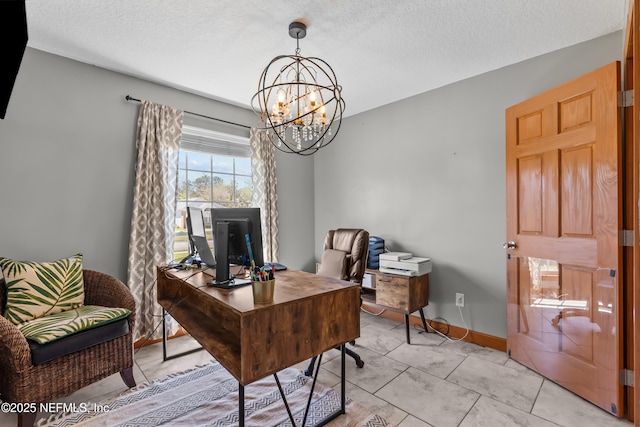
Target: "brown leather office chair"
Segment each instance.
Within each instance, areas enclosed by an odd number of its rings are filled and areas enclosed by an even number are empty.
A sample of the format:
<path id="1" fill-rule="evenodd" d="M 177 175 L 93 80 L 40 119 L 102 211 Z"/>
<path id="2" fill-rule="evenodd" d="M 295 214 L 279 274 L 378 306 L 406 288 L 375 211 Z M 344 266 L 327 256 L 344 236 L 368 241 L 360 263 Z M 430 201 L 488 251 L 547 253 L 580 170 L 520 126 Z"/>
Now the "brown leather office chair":
<path id="1" fill-rule="evenodd" d="M 338 229 L 329 231 L 325 238 L 323 249 L 322 259 L 318 269 L 317 274 L 349 281 L 361 284 L 364 274 L 368 255 L 369 233 L 363 229 Z M 362 368 L 364 363 L 358 354 L 347 348 L 346 353 L 355 359 L 357 367 Z M 308 376 L 312 376 L 314 366 L 316 361 L 316 357 L 311 359 L 307 369 L 304 373 Z"/>

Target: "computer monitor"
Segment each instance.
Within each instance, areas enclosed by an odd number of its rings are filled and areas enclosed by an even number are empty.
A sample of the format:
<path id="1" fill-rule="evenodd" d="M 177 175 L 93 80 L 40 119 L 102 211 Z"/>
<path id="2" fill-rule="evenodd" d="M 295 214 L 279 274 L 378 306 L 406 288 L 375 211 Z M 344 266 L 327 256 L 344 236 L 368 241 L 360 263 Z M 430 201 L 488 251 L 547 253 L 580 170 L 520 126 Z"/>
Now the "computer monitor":
<path id="1" fill-rule="evenodd" d="M 189 249 L 189 254 L 181 262 L 182 264 L 189 263 L 204 263 L 210 267 L 216 266 L 215 258 L 212 253 L 207 240 L 203 213 L 201 209 L 192 207 L 187 207 L 187 225 Z"/>
<path id="2" fill-rule="evenodd" d="M 230 281 L 229 264 L 242 265 L 250 268 L 252 258 L 255 265 L 259 267 L 264 266 L 260 212 L 260 208 L 212 208 L 211 213 L 215 257 L 217 261 L 216 274 L 216 284 L 223 284 Z M 247 247 L 247 239 L 251 243 Z"/>
<path id="3" fill-rule="evenodd" d="M 195 255 L 197 251 L 193 237 L 193 236 L 197 236 L 206 237 L 206 233 L 205 229 L 203 213 L 201 209 L 187 206 L 186 211 L 187 209 L 187 216 L 186 221 L 189 245 L 190 255 Z"/>

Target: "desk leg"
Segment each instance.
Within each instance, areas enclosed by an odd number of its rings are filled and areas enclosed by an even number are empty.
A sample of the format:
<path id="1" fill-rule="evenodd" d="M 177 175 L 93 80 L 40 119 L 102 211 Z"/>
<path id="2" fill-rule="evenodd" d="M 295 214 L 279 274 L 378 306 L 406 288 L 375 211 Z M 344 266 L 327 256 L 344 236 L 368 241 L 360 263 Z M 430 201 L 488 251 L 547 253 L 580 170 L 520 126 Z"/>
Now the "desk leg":
<path id="1" fill-rule="evenodd" d="M 340 347 L 341 351 L 341 399 L 340 410 L 336 411 L 323 420 L 316 424 L 316 427 L 324 426 L 337 417 L 346 413 L 346 344 L 342 344 Z M 322 353 L 318 357 L 318 362 L 312 384 L 304 414 L 301 426 L 305 426 L 311 404 L 314 391 L 320 368 L 322 357 Z M 274 373 L 274 377 L 279 390 L 292 425 L 295 427 L 296 425 L 293 415 L 290 410 L 285 394 L 276 372 Z M 244 423 L 239 425 L 243 427 Z"/>
<path id="2" fill-rule="evenodd" d="M 296 426 L 294 418 L 289 406 L 285 393 L 278 378 L 277 373 L 273 373 L 274 377 L 282 398 L 290 420 L 292 425 L 295 427 Z M 305 412 L 305 419 L 310 405 L 311 398 L 310 396 Z M 315 379 L 311 389 L 311 395 L 313 394 L 313 390 L 315 385 Z M 304 421 L 303 424 L 304 427 Z"/>
<path id="3" fill-rule="evenodd" d="M 346 399 L 345 400 L 346 393 L 346 371 L 345 367 L 346 343 L 341 346 L 341 405 L 341 414 L 346 414 L 346 403 L 345 405 Z"/>
<path id="4" fill-rule="evenodd" d="M 167 314 L 166 310 L 163 307 L 162 326 L 163 336 L 162 340 L 163 346 L 163 361 L 165 361 L 189 354 L 199 351 L 204 350 L 204 347 L 196 348 L 179 353 L 169 356 L 167 354 L 167 339 L 168 341 L 166 326 L 165 318 Z"/>
<path id="5" fill-rule="evenodd" d="M 340 410 L 335 411 L 335 412 L 320 422 L 316 426 L 318 427 L 326 425 L 339 416 L 346 413 L 346 369 L 346 342 L 340 346 L 341 352 L 341 405 Z M 317 371 L 314 379 L 317 378 Z M 306 414 L 305 419 L 306 421 Z"/>
<path id="6" fill-rule="evenodd" d="M 426 319 L 424 313 L 423 308 L 421 308 L 420 307 L 419 312 L 421 318 L 425 333 L 427 333 L 429 332 L 427 326 Z"/>
<path id="7" fill-rule="evenodd" d="M 410 327 L 409 314 L 405 314 L 404 317 L 405 317 L 406 335 L 407 344 L 411 344 L 410 341 Z"/>
<path id="8" fill-rule="evenodd" d="M 316 382 L 320 368 L 323 353 L 318 356 L 318 364 L 316 368 L 315 375 L 313 375 L 313 379 L 307 403 L 305 410 L 303 419 L 302 423 L 302 427 L 305 426 L 309 411 L 311 405 Z M 291 411 L 284 391 L 278 378 L 277 373 L 274 373 L 274 377 L 279 390 L 292 425 L 292 426 L 296 427 L 294 417 Z M 317 426 L 325 425 L 322 423 Z"/>
<path id="9" fill-rule="evenodd" d="M 244 427 L 245 423 L 244 399 L 244 387 L 242 384 L 238 383 L 238 388 L 239 410 L 239 414 L 238 412 L 239 420 L 239 427 Z"/>

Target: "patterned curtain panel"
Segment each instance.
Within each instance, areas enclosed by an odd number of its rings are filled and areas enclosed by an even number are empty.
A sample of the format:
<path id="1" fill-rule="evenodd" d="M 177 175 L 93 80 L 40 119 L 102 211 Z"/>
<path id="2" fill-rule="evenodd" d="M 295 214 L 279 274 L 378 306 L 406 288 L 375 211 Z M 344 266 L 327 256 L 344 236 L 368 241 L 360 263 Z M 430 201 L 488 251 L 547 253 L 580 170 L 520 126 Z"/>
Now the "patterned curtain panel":
<path id="1" fill-rule="evenodd" d="M 252 205 L 261 208 L 264 260 L 277 262 L 279 254 L 278 235 L 278 220 L 277 206 L 275 148 L 269 140 L 267 131 L 252 128 L 250 132 L 250 142 L 253 186 Z"/>
<path id="2" fill-rule="evenodd" d="M 137 317 L 134 334 L 134 341 L 141 338 L 156 339 L 161 337 L 162 329 L 157 327 L 162 315 L 162 309 L 156 301 L 156 266 L 171 262 L 173 258 L 173 241 L 175 226 L 175 220 L 178 155 L 183 121 L 183 112 L 169 107 L 142 100 L 139 112 L 136 141 L 137 153 L 136 170 L 128 265 L 129 274 L 128 285 L 136 301 Z M 170 333 L 174 333 L 178 325 L 170 326 Z"/>

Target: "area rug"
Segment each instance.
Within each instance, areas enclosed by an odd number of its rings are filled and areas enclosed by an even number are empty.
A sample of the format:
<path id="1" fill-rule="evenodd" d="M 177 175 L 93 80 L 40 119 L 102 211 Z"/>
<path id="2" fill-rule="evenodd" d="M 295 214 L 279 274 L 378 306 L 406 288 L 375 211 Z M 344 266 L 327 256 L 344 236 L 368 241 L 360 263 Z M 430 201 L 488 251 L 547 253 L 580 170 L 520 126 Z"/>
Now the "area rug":
<path id="1" fill-rule="evenodd" d="M 90 403 L 73 405 L 67 408 L 67 412 L 58 413 L 37 423 L 38 427 L 63 427 L 68 426 L 103 427 L 202 426 L 221 427 L 238 425 L 238 382 L 218 363 L 213 361 L 206 365 L 138 386 L 113 399 L 96 404 Z M 245 387 L 245 425 L 258 427 L 277 426 L 281 427 L 292 426 L 273 375 Z M 290 368 L 277 374 L 297 425 L 301 426 L 312 380 L 296 369 Z M 336 391 L 316 383 L 311 406 L 305 426 L 315 426 L 331 413 L 340 407 L 340 396 Z M 334 427 L 369 427 L 390 425 L 386 420 L 357 402 L 348 402 L 346 415 L 340 416 L 327 425 Z"/>

